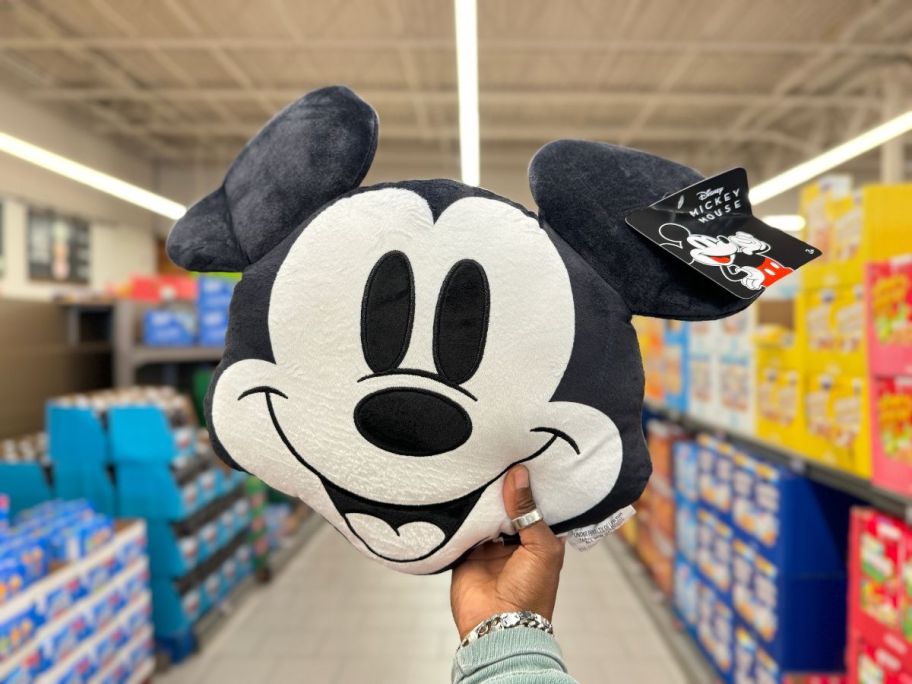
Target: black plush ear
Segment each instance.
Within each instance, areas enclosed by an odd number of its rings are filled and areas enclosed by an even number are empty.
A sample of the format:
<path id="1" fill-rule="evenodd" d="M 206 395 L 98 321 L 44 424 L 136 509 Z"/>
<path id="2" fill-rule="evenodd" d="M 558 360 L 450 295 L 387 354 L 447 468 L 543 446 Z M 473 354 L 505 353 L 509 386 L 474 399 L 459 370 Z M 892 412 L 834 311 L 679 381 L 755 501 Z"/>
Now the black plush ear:
<path id="1" fill-rule="evenodd" d="M 583 140 L 560 140 L 544 145 L 532 159 L 529 172 L 532 194 L 539 207 L 541 219 L 586 260 L 601 277 L 623 297 L 633 314 L 694 320 L 723 317 L 739 311 L 752 303 L 730 293 L 656 245 L 625 223 L 626 216 L 704 178 L 696 171 L 671 161 L 630 148 Z"/>
<path id="2" fill-rule="evenodd" d="M 379 122 L 375 111 L 347 87 L 334 86 L 312 91 L 277 114 L 244 148 L 232 164 L 221 187 L 195 204 L 173 227 L 167 241 L 168 256 L 179 266 L 196 271 L 239 271 L 260 259 L 321 206 L 358 186 L 368 171 L 376 149 Z"/>

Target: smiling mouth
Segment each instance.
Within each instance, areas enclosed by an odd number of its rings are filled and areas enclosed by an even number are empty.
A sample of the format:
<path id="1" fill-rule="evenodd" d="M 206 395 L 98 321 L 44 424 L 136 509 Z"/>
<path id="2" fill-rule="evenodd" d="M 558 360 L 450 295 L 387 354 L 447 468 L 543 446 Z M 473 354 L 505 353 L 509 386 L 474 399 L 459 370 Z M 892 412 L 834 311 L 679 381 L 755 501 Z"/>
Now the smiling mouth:
<path id="1" fill-rule="evenodd" d="M 414 562 L 428 558 L 448 543 L 466 520 L 485 490 L 515 465 L 529 461 L 544 453 L 559 439 L 564 441 L 579 455 L 579 449 L 575 441 L 567 434 L 554 428 L 542 427 L 534 428 L 530 431 L 550 434 L 550 438 L 532 454 L 512 463 L 478 488 L 459 498 L 440 503 L 414 505 L 385 503 L 366 498 L 346 490 L 328 479 L 302 457 L 282 429 L 273 406 L 273 395 L 288 399 L 287 395 L 272 387 L 256 387 L 241 394 L 237 400 L 256 394 L 265 394 L 270 418 L 276 432 L 290 454 L 303 466 L 319 479 L 332 503 L 353 535 L 357 538 L 377 557 L 393 562 Z"/>
<path id="2" fill-rule="evenodd" d="M 710 255 L 710 258 L 718 263 L 723 264 L 727 264 L 731 263 L 732 259 L 732 255 L 718 256 Z"/>

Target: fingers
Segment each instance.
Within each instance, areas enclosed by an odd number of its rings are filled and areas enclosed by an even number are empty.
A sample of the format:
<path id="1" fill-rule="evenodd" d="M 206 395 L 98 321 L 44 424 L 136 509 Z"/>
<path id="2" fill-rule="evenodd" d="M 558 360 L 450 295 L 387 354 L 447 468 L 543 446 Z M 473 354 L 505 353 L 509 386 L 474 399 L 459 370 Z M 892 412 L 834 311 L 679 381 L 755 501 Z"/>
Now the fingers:
<path id="1" fill-rule="evenodd" d="M 504 502 L 508 516 L 512 519 L 530 512 L 536 508 L 530 484 L 529 473 L 525 466 L 517 465 L 508 472 L 504 482 L 503 492 Z M 522 545 L 532 551 L 545 555 L 549 555 L 562 552 L 564 546 L 543 520 L 519 531 L 520 538 Z"/>

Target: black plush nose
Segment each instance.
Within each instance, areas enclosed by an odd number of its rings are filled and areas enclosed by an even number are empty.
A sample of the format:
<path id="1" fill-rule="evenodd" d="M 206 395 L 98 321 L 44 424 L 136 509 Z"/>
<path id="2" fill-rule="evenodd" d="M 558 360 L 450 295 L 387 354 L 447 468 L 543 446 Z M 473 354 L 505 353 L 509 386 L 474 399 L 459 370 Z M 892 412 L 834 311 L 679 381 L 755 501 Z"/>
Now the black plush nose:
<path id="1" fill-rule="evenodd" d="M 411 456 L 430 456 L 452 451 L 467 441 L 472 431 L 471 419 L 463 408 L 445 396 L 422 389 L 400 389 L 395 388 L 377 391 L 363 398 L 356 406 L 354 412 L 354 422 L 361 435 L 370 443 L 388 452 Z"/>

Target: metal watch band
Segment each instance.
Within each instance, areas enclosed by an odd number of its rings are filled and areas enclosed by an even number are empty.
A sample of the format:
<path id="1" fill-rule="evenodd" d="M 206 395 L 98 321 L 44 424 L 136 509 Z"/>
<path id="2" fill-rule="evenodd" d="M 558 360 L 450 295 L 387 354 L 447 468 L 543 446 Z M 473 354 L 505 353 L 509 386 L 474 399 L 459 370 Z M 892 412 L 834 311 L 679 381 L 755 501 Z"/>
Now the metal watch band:
<path id="1" fill-rule="evenodd" d="M 494 631 L 509 629 L 515 627 L 527 627 L 537 629 L 553 636 L 553 627 L 550 621 L 539 614 L 529 611 L 521 611 L 517 612 L 508 612 L 496 614 L 482 622 L 469 632 L 458 648 L 463 648 L 480 638 Z"/>

